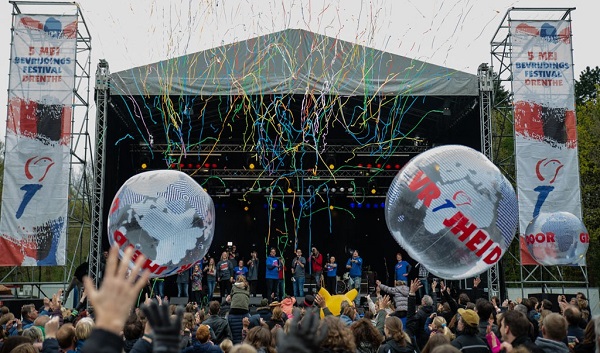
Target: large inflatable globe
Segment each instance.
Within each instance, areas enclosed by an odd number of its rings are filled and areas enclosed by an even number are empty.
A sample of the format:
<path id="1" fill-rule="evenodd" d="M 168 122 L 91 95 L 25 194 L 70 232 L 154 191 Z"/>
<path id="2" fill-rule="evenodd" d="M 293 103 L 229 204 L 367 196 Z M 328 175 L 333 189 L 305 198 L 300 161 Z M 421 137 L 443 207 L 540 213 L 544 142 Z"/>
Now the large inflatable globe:
<path id="1" fill-rule="evenodd" d="M 133 247 L 137 254 L 142 254 L 148 259 L 144 267 L 151 272 L 151 277 L 162 277 L 186 270 L 205 256 L 212 241 L 215 223 L 215 214 L 213 201 L 203 188 L 188 175 L 178 171 L 163 170 L 140 173 L 132 177 L 124 183 L 117 193 L 112 203 L 108 219 L 108 234 L 110 245 L 119 244 L 121 256 L 127 247 Z"/>
<path id="2" fill-rule="evenodd" d="M 514 237 L 518 221 L 518 206 L 514 189 L 498 168 L 481 153 L 465 146 L 447 145 L 429 150 L 413 158 L 396 176 L 387 193 L 385 214 L 388 227 L 394 238 L 408 253 L 411 258 L 425 266 L 435 276 L 447 279 L 461 279 L 475 276 L 485 271 L 500 260 Z"/>
<path id="3" fill-rule="evenodd" d="M 525 239 L 528 251 L 537 262 L 543 265 L 549 266 L 554 265 L 576 265 L 580 263 L 585 256 L 589 245 L 589 235 L 582 221 L 573 214 L 566 212 L 556 212 L 552 213 L 541 213 L 529 223 L 526 230 Z"/>

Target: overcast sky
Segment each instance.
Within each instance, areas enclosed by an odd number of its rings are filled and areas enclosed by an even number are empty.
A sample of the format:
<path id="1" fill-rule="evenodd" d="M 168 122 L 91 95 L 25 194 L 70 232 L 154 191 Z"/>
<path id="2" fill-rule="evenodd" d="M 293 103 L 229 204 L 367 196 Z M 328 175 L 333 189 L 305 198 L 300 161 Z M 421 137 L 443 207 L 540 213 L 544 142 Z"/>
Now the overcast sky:
<path id="1" fill-rule="evenodd" d="M 108 61 L 113 72 L 281 30 L 287 28 L 300 28 L 409 57 L 475 74 L 480 63 L 490 61 L 490 41 L 506 12 L 510 7 L 577 7 L 572 13 L 572 24 L 575 72 L 576 79 L 585 66 L 599 66 L 596 31 L 597 17 L 600 12 L 600 2 L 596 0 L 543 1 L 473 0 L 336 0 L 329 1 L 287 0 L 157 0 L 152 1 L 130 0 L 80 0 L 79 4 L 92 37 L 92 74 L 100 58 Z M 8 87 L 8 78 L 10 51 L 10 30 L 12 6 L 5 0 L 0 4 L 0 57 L 5 59 L 0 67 L 0 87 Z M 5 115 L 0 130 L 1 136 L 5 135 Z M 5 92 L 0 100 L 6 107 L 7 96 Z M 541 15 L 531 14 L 535 18 L 542 19 Z M 90 115 L 95 116 L 95 104 Z"/>

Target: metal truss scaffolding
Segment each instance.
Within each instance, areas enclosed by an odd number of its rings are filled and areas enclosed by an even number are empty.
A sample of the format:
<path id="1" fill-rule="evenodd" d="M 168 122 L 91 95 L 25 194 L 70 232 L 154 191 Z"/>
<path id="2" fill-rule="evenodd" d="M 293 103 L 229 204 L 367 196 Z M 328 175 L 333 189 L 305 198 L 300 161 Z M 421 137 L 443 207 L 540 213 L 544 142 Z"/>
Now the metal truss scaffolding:
<path id="1" fill-rule="evenodd" d="M 515 162 L 512 72 L 511 60 L 512 48 L 510 25 L 511 21 L 540 21 L 563 20 L 571 21 L 571 12 L 575 8 L 512 8 L 507 11 L 491 41 L 491 65 L 488 71 L 492 79 L 493 91 L 491 108 L 488 115 L 489 120 L 481 130 L 485 132 L 488 127 L 491 131 L 489 157 L 515 185 L 517 184 Z M 525 288 L 537 288 L 543 293 L 549 286 L 560 287 L 564 290 L 565 286 L 576 286 L 588 288 L 589 298 L 589 285 L 586 267 L 534 266 L 523 266 L 520 257 L 519 237 L 516 236 L 508 252 L 502 260 L 502 265 L 506 279 L 504 283 L 508 286 L 521 288 L 521 296 L 525 296 Z M 483 142 L 484 137 L 482 135 L 482 145 L 485 149 L 488 145 Z M 504 299 L 506 294 L 504 290 L 500 293 Z M 482 106 L 482 120 L 484 107 Z"/>
<path id="2" fill-rule="evenodd" d="M 492 145 L 492 112 L 493 90 L 493 73 L 486 63 L 482 63 L 478 69 L 478 77 L 480 97 L 480 108 L 481 152 L 491 160 L 493 160 Z M 489 297 L 495 296 L 499 296 L 501 291 L 501 283 L 499 275 L 499 264 L 495 263 L 487 272 L 488 288 L 488 293 Z"/>
<path id="3" fill-rule="evenodd" d="M 15 27 L 16 16 L 23 14 L 35 15 L 39 14 L 60 16 L 66 14 L 78 15 L 78 26 L 76 42 L 74 97 L 72 103 L 70 161 L 69 206 L 68 213 L 66 265 L 63 274 L 63 280 L 58 282 L 48 269 L 43 267 L 14 267 L 9 269 L 0 280 L 1 283 L 36 287 L 41 293 L 30 293 L 47 296 L 53 293 L 43 293 L 39 284 L 53 282 L 63 285 L 69 282 L 73 275 L 75 268 L 81 263 L 87 261 L 87 251 L 89 239 L 91 215 L 91 186 L 88 173 L 88 166 L 91 160 L 91 152 L 95 150 L 89 134 L 89 112 L 91 68 L 91 36 L 83 15 L 77 3 L 71 2 L 43 1 L 9 1 L 13 6 L 11 30 Z"/>

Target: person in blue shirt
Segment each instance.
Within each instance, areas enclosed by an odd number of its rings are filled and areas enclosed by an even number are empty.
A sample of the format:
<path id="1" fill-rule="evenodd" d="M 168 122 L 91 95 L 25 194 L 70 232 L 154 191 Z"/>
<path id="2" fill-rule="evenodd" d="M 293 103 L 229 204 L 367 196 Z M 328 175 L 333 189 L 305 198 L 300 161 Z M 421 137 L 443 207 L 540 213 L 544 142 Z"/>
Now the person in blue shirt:
<path id="1" fill-rule="evenodd" d="M 326 288 L 329 292 L 329 293 L 333 295 L 337 294 L 337 264 L 334 256 L 331 256 L 328 263 L 325 265 L 326 275 Z"/>
<path id="2" fill-rule="evenodd" d="M 234 270 L 235 274 L 235 278 L 236 278 L 240 275 L 247 277 L 248 271 L 249 271 L 247 267 L 245 265 L 244 267 L 244 262 L 243 260 L 239 260 L 238 265 Z"/>
<path id="3" fill-rule="evenodd" d="M 408 262 L 404 261 L 403 261 L 401 252 L 396 254 L 397 263 L 395 266 L 395 281 L 403 281 L 407 283 L 408 283 L 408 277 L 410 270 L 411 272 L 412 267 Z"/>
<path id="4" fill-rule="evenodd" d="M 355 299 L 355 305 L 359 305 L 360 301 L 360 291 L 362 272 L 362 266 L 363 262 L 362 258 L 360 258 L 357 250 L 354 250 L 353 255 L 347 262 L 346 267 L 349 271 L 350 281 L 350 286 L 349 290 L 356 289 L 358 293 Z"/>
<path id="5" fill-rule="evenodd" d="M 270 298 L 271 301 L 273 301 L 277 295 L 277 291 L 279 279 L 279 270 L 282 265 L 280 259 L 276 255 L 276 248 L 271 248 L 268 256 L 266 260 L 266 271 L 267 293 L 267 298 Z"/>

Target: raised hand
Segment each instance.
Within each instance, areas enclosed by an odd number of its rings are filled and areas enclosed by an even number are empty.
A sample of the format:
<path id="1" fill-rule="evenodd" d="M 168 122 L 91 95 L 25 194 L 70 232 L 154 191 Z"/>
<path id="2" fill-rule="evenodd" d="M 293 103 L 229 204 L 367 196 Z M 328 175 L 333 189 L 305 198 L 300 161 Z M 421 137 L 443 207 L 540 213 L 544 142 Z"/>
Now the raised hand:
<path id="1" fill-rule="evenodd" d="M 88 277 L 84 278 L 85 291 L 88 293 L 88 298 L 93 306 L 96 316 L 96 327 L 112 332 L 119 336 L 129 315 L 130 311 L 136 300 L 140 291 L 148 281 L 149 275 L 146 271 L 142 272 L 142 266 L 147 258 L 141 255 L 136 259 L 134 267 L 127 277 L 128 267 L 133 255 L 133 248 L 126 248 L 122 259 L 119 263 L 118 255 L 119 251 L 118 247 L 114 246 L 110 250 L 106 265 L 104 280 L 100 289 L 96 289 L 93 281 Z"/>
<path id="2" fill-rule="evenodd" d="M 422 289 L 422 285 L 421 281 L 417 278 L 416 278 L 412 280 L 410 286 L 410 293 L 416 293 L 421 287 Z"/>

